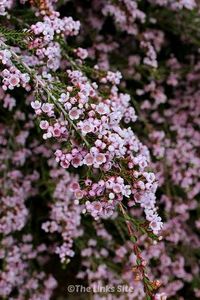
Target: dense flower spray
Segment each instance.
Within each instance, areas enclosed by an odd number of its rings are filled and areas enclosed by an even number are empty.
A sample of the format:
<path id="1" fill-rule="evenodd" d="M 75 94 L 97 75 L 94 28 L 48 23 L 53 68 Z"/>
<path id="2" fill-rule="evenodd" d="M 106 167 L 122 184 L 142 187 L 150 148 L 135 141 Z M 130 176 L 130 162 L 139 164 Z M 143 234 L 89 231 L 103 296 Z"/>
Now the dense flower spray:
<path id="1" fill-rule="evenodd" d="M 165 224 L 163 232 L 164 241 L 152 246 L 142 255 L 153 262 L 153 274 L 160 274 L 163 285 L 160 290 L 161 292 L 158 297 L 165 297 L 162 292 L 166 293 L 169 298 L 186 299 L 192 297 L 196 299 L 199 295 L 199 283 L 198 276 L 199 268 L 197 250 L 199 246 L 198 230 L 199 222 L 198 205 L 199 195 L 199 118 L 200 114 L 198 96 L 199 92 L 198 77 L 199 64 L 198 45 L 198 30 L 195 30 L 195 26 L 189 29 L 188 22 L 198 25 L 199 19 L 198 10 L 193 9 L 199 4 L 192 1 L 165 1 L 151 2 L 153 6 L 146 10 L 146 20 L 150 20 L 148 29 L 137 24 L 138 31 L 135 35 L 134 43 L 132 43 L 132 34 L 128 31 L 126 26 L 121 27 L 113 14 L 110 22 L 117 32 L 112 29 L 112 35 L 109 36 L 109 40 L 105 40 L 106 33 L 102 30 L 107 20 L 103 20 L 99 12 L 107 3 L 100 1 L 98 6 L 88 7 L 88 15 L 97 17 L 94 23 L 94 17 L 85 21 L 88 34 L 92 25 L 96 33 L 96 38 L 92 34 L 90 53 L 95 54 L 101 67 L 106 70 L 119 64 L 126 79 L 122 84 L 124 89 L 132 94 L 134 99 L 132 100 L 139 115 L 139 120 L 144 131 L 143 139 L 148 146 L 153 156 L 154 169 L 159 179 L 159 192 L 164 214 Z M 147 40 L 154 51 L 150 60 L 146 59 L 144 51 Z M 184 54 L 180 56 L 180 51 L 176 50 L 177 40 L 185 50 Z M 128 14 L 124 6 L 120 6 L 120 1 L 113 4 L 125 14 Z M 196 52 L 186 50 L 188 43 Z M 184 7 L 192 11 L 179 11 Z M 161 9 L 157 4 L 166 7 Z M 128 50 L 126 46 L 127 42 L 130 46 Z M 138 127 L 137 131 L 141 132 L 141 127 Z M 135 86 L 136 90 L 131 89 Z"/>
<path id="2" fill-rule="evenodd" d="M 0 166 L 2 188 L 1 195 L 2 212 L 0 216 L 1 247 L 0 258 L 3 262 L 0 277 L 1 296 L 10 299 L 48 300 L 66 297 L 61 277 L 66 276 L 65 285 L 73 280 L 75 284 L 80 282 L 93 288 L 111 286 L 110 291 L 94 293 L 92 299 L 114 299 L 163 300 L 177 295 L 179 300 L 183 299 L 184 284 L 190 284 L 192 296 L 198 297 L 199 293 L 197 275 L 200 269 L 196 263 L 196 251 L 200 244 L 197 234 L 192 231 L 193 224 L 199 230 L 199 219 L 192 218 L 192 213 L 198 206 L 197 200 L 199 193 L 199 134 L 198 65 L 188 70 L 187 61 L 182 62 L 165 52 L 171 41 L 165 34 L 165 22 L 178 14 L 177 23 L 183 25 L 182 14 L 189 18 L 199 4 L 194 1 L 148 1 L 136 1 L 122 0 L 116 1 L 92 0 L 82 4 L 78 1 L 23 0 L 18 3 L 11 1 L 0 1 L 0 71 L 1 83 L 0 96 L 2 115 L 0 126 L 1 138 Z M 192 244 L 193 261 L 188 262 L 187 249 Z M 196 53 L 189 58 L 192 66 L 198 57 Z M 132 291 L 118 290 L 118 286 L 128 286 Z M 179 37 L 184 43 L 188 40 L 184 34 Z M 195 35 L 192 35 L 191 42 L 195 44 Z M 62 276 L 60 264 L 65 271 Z M 165 224 L 162 220 L 158 212 L 162 214 Z M 86 12 L 89 18 L 84 18 Z M 161 69 L 161 62 L 165 69 Z"/>

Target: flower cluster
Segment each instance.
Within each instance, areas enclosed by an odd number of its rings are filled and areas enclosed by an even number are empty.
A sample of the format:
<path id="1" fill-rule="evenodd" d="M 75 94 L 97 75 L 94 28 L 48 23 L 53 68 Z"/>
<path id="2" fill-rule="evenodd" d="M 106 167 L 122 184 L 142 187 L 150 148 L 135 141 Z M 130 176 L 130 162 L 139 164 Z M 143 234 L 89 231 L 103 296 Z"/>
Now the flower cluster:
<path id="1" fill-rule="evenodd" d="M 36 38 L 34 41 L 34 46 L 37 47 L 41 47 L 41 44 L 49 44 L 50 41 L 53 41 L 55 36 L 59 34 L 66 36 L 73 36 L 78 34 L 80 27 L 80 23 L 79 21 L 75 21 L 70 17 L 65 17 L 61 19 L 61 18 L 53 16 L 51 17 L 45 16 L 43 20 L 43 22 L 37 22 L 36 24 L 32 25 L 30 29 L 34 34 Z"/>
<path id="2" fill-rule="evenodd" d="M 75 130 L 80 132 L 87 144 L 77 145 L 72 146 L 75 141 L 71 141 L 71 148 L 68 152 L 61 149 L 55 151 L 56 160 L 65 170 L 71 166 L 75 168 L 85 166 L 96 169 L 100 169 L 104 172 L 112 173 L 113 172 L 120 174 L 120 169 L 125 173 L 124 177 L 118 176 L 116 179 L 111 176 L 105 174 L 105 180 L 93 183 L 92 179 L 90 184 L 86 183 L 86 187 L 79 188 L 74 195 L 80 199 L 87 198 L 86 209 L 93 215 L 101 215 L 92 212 L 94 205 L 97 206 L 98 202 L 90 203 L 90 198 L 98 195 L 104 207 L 105 216 L 111 213 L 105 211 L 114 211 L 114 208 L 118 202 L 123 200 L 123 196 L 130 198 L 131 206 L 136 202 L 141 204 L 144 209 L 151 228 L 156 233 L 161 229 L 162 225 L 161 219 L 157 215 L 155 204 L 155 193 L 156 189 L 155 176 L 145 170 L 149 162 L 149 154 L 147 148 L 143 146 L 130 128 L 121 128 L 120 123 L 125 114 L 126 122 L 132 120 L 136 120 L 134 109 L 129 109 L 128 102 L 130 98 L 128 95 L 120 93 L 115 85 L 111 87 L 111 94 L 104 100 L 102 96 L 98 94 L 96 82 L 90 83 L 84 75 L 79 71 L 75 71 L 67 70 L 68 76 L 71 83 L 67 93 L 62 93 L 59 99 L 57 100 L 68 117 L 68 122 L 61 122 L 58 118 L 53 119 L 56 114 L 54 111 L 54 104 L 48 103 L 42 103 L 37 100 L 31 103 L 37 114 L 51 117 L 50 121 L 44 119 L 40 122 L 40 126 L 45 132 L 43 136 L 45 139 L 50 137 L 59 138 L 71 138 L 72 133 L 68 131 L 68 125 L 72 122 Z M 119 184 L 118 192 L 113 191 L 112 186 L 110 188 L 108 183 L 113 181 Z M 128 177 L 131 179 L 129 185 L 125 184 Z M 112 75 L 108 72 L 109 81 Z M 96 104 L 98 98 L 100 104 Z M 101 204 L 98 209 L 101 210 Z"/>
<path id="3" fill-rule="evenodd" d="M 98 14 L 101 8 L 95 5 L 87 10 L 88 15 L 95 15 L 95 19 L 86 20 L 85 26 L 88 30 L 85 36 L 89 34 L 91 26 L 96 30 L 96 37 L 92 37 L 90 52 L 95 54 L 98 58 L 98 63 L 106 70 L 117 65 L 113 60 L 113 55 L 120 65 L 124 65 L 122 73 L 127 78 L 122 83 L 126 90 L 131 92 L 137 101 L 134 101 L 143 131 L 143 139 L 150 149 L 154 161 L 153 166 L 159 182 L 159 197 L 162 204 L 165 223 L 163 233 L 164 241 L 153 246 L 152 251 L 142 254 L 147 261 L 151 260 L 153 265 L 152 274 L 159 274 L 162 283 L 161 292 L 156 297 L 165 299 L 165 292 L 169 298 L 186 299 L 190 297 L 195 299 L 199 297 L 199 282 L 198 278 L 199 267 L 197 251 L 199 244 L 198 232 L 199 228 L 199 141 L 199 117 L 200 113 L 198 97 L 199 93 L 199 54 L 186 51 L 187 43 L 198 49 L 198 30 L 194 30 L 199 18 L 199 13 L 193 9 L 199 4 L 192 1 L 149 1 L 152 5 L 152 10 L 146 10 L 146 20 L 149 20 L 149 28 L 136 25 L 140 30 L 133 44 L 130 32 L 125 36 L 125 28 L 120 28 L 122 32 L 117 35 L 109 36 L 109 41 L 102 30 L 108 19 L 103 20 Z M 181 58 L 175 46 L 176 42 L 173 39 L 175 33 L 185 51 Z M 149 66 L 143 55 L 144 51 L 148 49 L 147 44 L 152 49 Z M 195 18 L 193 30 L 189 31 L 187 25 L 193 14 Z M 113 14 L 113 20 L 118 31 L 119 27 Z M 118 10 L 120 1 L 112 4 Z M 131 210 L 134 216 L 140 214 L 135 210 Z M 101 6 L 107 6 L 102 0 Z M 113 22 L 109 19 L 109 23 L 113 27 Z M 129 51 L 125 46 L 129 43 Z M 183 7 L 193 11 L 186 11 Z M 141 126 L 137 129 L 141 133 Z M 139 291 L 135 298 L 138 299 Z M 140 243 L 144 244 L 143 238 Z M 157 4 L 164 7 L 159 8 Z M 121 11 L 125 8 L 121 6 Z M 190 38 L 193 33 L 194 38 Z M 135 92 L 132 87 L 136 87 Z"/>
<path id="4" fill-rule="evenodd" d="M 200 76 L 199 33 L 200 18 L 198 0 L 150 0 L 80 1 L 30 0 L 10 1 L 0 0 L 0 146 L 0 200 L 1 204 L 0 223 L 0 298 L 15 300 L 48 300 L 66 297 L 66 283 L 79 283 L 94 289 L 98 287 L 129 287 L 131 291 L 115 289 L 91 294 L 91 299 L 129 299 L 134 300 L 198 299 L 200 295 L 199 264 L 198 259 L 200 219 L 199 209 L 200 173 L 200 128 L 199 81 Z M 182 51 L 177 50 L 177 40 Z"/>
<path id="5" fill-rule="evenodd" d="M 52 169 L 51 174 L 52 179 L 55 183 L 57 180 L 57 184 L 54 191 L 53 196 L 55 200 L 51 205 L 50 220 L 49 220 L 42 224 L 42 229 L 52 234 L 56 232 L 60 233 L 62 236 L 63 244 L 56 247 L 55 251 L 59 256 L 62 262 L 66 261 L 67 257 L 73 257 L 75 253 L 72 249 L 73 245 L 73 241 L 80 235 L 82 234 L 82 230 L 80 229 L 81 213 L 81 209 L 73 198 L 73 194 L 71 190 L 71 186 L 78 184 L 76 178 L 72 178 L 69 173 L 66 173 L 65 170 L 59 169 Z"/>
<path id="6" fill-rule="evenodd" d="M 166 0 L 155 0 L 157 1 L 148 0 L 154 4 L 159 4 L 157 5 L 169 7 L 173 10 L 180 10 L 184 8 L 191 10 L 195 8 L 197 4 L 195 0 L 182 0 L 178 1 Z"/>
<path id="7" fill-rule="evenodd" d="M 18 69 L 13 66 L 8 69 L 4 69 L 1 74 L 1 75 L 3 78 L 3 82 L 2 89 L 5 90 L 9 89 L 12 90 L 16 87 L 22 86 L 23 87 L 26 89 L 30 89 L 28 88 L 30 87 L 28 83 L 30 79 L 29 75 L 26 73 L 21 73 Z"/>
<path id="8" fill-rule="evenodd" d="M 28 297 L 32 300 L 41 299 L 50 299 L 53 291 L 57 284 L 55 279 L 51 275 L 47 276 L 44 272 L 40 271 L 41 272 L 34 271 L 31 275 L 31 263 L 35 260 L 41 256 L 42 258 L 42 253 L 46 250 L 46 246 L 44 244 L 38 245 L 36 249 L 33 248 L 32 237 L 29 233 L 28 235 L 23 235 L 21 242 L 15 240 L 12 236 L 8 236 L 3 239 L 1 243 L 0 259 L 4 259 L 4 265 L 0 273 L 1 276 L 0 281 L 0 295 L 2 298 L 9 297 L 9 299 L 24 300 Z M 15 296 L 11 296 L 16 289 L 18 294 Z"/>
<path id="9" fill-rule="evenodd" d="M 0 231 L 1 235 L 0 246 L 0 258 L 2 265 L 0 273 L 0 295 L 2 298 L 17 299 L 26 299 L 28 297 L 33 300 L 40 299 L 50 299 L 53 291 L 56 286 L 56 281 L 53 276 L 42 271 L 42 265 L 44 266 L 47 257 L 45 253 L 47 249 L 46 244 L 38 244 L 36 247 L 33 237 L 30 233 L 26 234 L 24 233 L 30 225 L 30 215 L 27 203 L 28 199 L 35 197 L 38 192 L 37 183 L 39 179 L 39 174 L 36 169 L 31 170 L 27 167 L 31 160 L 32 150 L 26 146 L 29 135 L 33 125 L 31 119 L 27 119 L 27 115 L 16 109 L 13 113 L 13 121 L 16 123 L 11 126 L 8 118 L 4 123 L 0 122 L 0 134 L 1 132 L 0 143 L 1 147 L 0 154 L 0 160 L 1 164 L 0 171 L 1 177 L 0 182 L 1 186 L 1 190 L 0 194 L 1 198 Z M 2 90 L 0 95 L 4 100 L 4 104 L 13 98 Z M 40 270 L 32 267 L 33 263 L 40 265 Z M 10 106 L 4 105 L 5 114 L 7 108 L 10 112 Z M 20 130 L 16 124 L 23 124 Z"/>
<path id="10" fill-rule="evenodd" d="M 114 17 L 116 23 L 120 28 L 121 29 L 126 31 L 130 34 L 134 35 L 138 33 L 138 28 L 136 24 L 136 20 L 142 23 L 145 21 L 145 14 L 138 8 L 138 4 L 137 1 L 124 0 L 120 0 L 118 4 L 119 5 L 116 5 L 112 4 L 112 1 L 108 1 L 108 3 L 104 6 L 103 10 L 103 14 L 106 15 L 110 15 Z"/>

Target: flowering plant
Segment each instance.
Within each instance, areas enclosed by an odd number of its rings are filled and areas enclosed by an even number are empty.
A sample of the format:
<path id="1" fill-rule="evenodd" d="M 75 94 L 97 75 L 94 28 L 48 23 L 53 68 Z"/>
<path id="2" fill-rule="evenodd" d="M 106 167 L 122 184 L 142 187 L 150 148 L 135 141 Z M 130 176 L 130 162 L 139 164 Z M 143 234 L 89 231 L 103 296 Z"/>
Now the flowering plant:
<path id="1" fill-rule="evenodd" d="M 2 264 L 0 275 L 0 295 L 2 299 L 35 300 L 65 299 L 67 292 L 65 287 L 70 283 L 87 285 L 91 287 L 125 285 L 132 288 L 131 293 L 115 289 L 109 292 L 92 293 L 93 299 L 146 299 L 163 300 L 174 296 L 181 300 L 188 283 L 190 287 L 188 294 L 198 298 L 200 294 L 198 277 L 197 250 L 200 243 L 196 232 L 199 228 L 199 217 L 194 211 L 198 211 L 199 183 L 199 118 L 200 114 L 198 80 L 198 30 L 192 25 L 182 32 L 193 16 L 194 25 L 199 22 L 198 4 L 194 1 L 138 1 L 124 0 L 114 1 L 94 0 L 83 3 L 76 1 L 34 0 L 9 1 L 1 0 L 0 5 L 0 98 L 1 102 L 0 141 L 1 178 L 0 257 Z M 173 34 L 177 35 L 185 50 L 181 58 L 173 48 Z M 192 245 L 192 260 L 188 260 L 189 245 Z M 187 45 L 191 45 L 194 50 L 188 54 Z M 89 18 L 84 18 L 86 12 Z"/>

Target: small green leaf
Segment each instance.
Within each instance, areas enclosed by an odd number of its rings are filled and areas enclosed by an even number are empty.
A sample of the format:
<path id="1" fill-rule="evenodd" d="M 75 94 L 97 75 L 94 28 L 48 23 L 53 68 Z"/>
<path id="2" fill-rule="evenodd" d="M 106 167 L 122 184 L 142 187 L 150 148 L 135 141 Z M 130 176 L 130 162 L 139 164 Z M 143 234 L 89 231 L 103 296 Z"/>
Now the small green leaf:
<path id="1" fill-rule="evenodd" d="M 130 239 L 133 243 L 136 243 L 137 242 L 137 238 L 135 236 L 131 236 Z"/>

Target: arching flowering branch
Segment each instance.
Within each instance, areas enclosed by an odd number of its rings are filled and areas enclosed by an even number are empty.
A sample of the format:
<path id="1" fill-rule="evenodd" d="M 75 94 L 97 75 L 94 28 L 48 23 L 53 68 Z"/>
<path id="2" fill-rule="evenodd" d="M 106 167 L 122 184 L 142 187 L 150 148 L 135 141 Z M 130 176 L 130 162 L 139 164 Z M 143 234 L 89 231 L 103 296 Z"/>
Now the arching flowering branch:
<path id="1" fill-rule="evenodd" d="M 154 285 L 147 276 L 142 260 L 141 252 L 134 237 L 137 231 L 152 237 L 158 234 L 162 227 L 162 222 L 157 212 L 155 191 L 157 187 L 155 175 L 148 169 L 150 161 L 149 152 L 146 146 L 142 144 L 129 125 L 137 119 L 134 108 L 130 106 L 130 95 L 120 92 L 119 86 L 122 77 L 120 72 L 107 71 L 102 73 L 96 65 L 94 69 L 96 77 L 95 81 L 84 72 L 83 60 L 88 56 L 87 50 L 79 47 L 73 50 L 73 56 L 69 53 L 63 54 L 66 37 L 77 36 L 81 24 L 70 17 L 59 18 L 59 13 L 51 13 L 46 1 L 30 1 L 34 5 L 39 6 L 41 14 L 46 16 L 26 30 L 30 38 L 25 40 L 26 47 L 20 48 L 9 45 L 9 32 L 1 30 L 2 34 L 7 33 L 0 39 L 0 59 L 2 63 L 2 69 L 1 74 L 3 91 L 9 91 L 22 86 L 27 92 L 27 99 L 34 111 L 45 140 L 51 140 L 52 148 L 52 157 L 55 153 L 55 163 L 59 164 L 63 171 L 67 168 L 70 172 L 78 173 L 79 179 L 68 181 L 68 175 L 66 180 L 63 172 L 63 181 L 68 187 L 70 201 L 64 203 L 62 198 L 58 199 L 51 207 L 50 221 L 43 223 L 42 228 L 48 232 L 60 232 L 64 243 L 55 249 L 63 262 L 75 254 L 72 248 L 77 229 L 80 225 L 80 213 L 90 215 L 95 221 L 113 219 L 117 218 L 121 214 L 125 219 L 131 239 L 134 244 L 133 251 L 137 259 L 136 269 L 140 271 L 147 299 L 153 299 L 156 290 Z M 134 229 L 122 205 L 127 208 L 136 206 L 140 206 L 144 211 L 146 222 L 138 222 Z M 73 215 L 76 220 L 72 225 L 68 234 L 69 218 Z M 57 213 L 57 203 L 60 210 L 65 211 L 65 215 Z"/>
<path id="2" fill-rule="evenodd" d="M 79 284 L 97 291 L 88 296 L 93 300 L 124 299 L 148 300 L 185 299 L 198 299 L 200 295 L 199 265 L 198 259 L 200 219 L 199 200 L 200 149 L 199 124 L 200 109 L 199 102 L 199 27 L 200 21 L 198 0 L 83 0 L 0 0 L 0 181 L 1 185 L 0 194 L 0 298 L 14 300 L 45 300 L 71 298 L 66 289 L 68 283 Z M 161 203 L 163 217 L 165 224 L 159 237 L 162 222 L 157 210 L 157 203 Z"/>
<path id="3" fill-rule="evenodd" d="M 83 147 L 76 147 L 76 151 L 63 153 L 62 149 L 55 152 L 57 160 L 63 167 L 67 168 L 71 165 L 75 168 L 82 165 L 91 166 L 98 168 L 102 167 L 102 170 L 112 174 L 120 175 L 120 171 L 124 176 L 115 178 L 107 174 L 106 181 L 110 178 L 113 183 L 110 187 L 101 182 L 99 187 L 107 193 L 110 200 L 111 208 L 115 201 L 121 201 L 123 196 L 128 197 L 132 194 L 134 197 L 133 201 L 140 203 L 145 209 L 145 213 L 151 222 L 150 226 L 156 233 L 160 228 L 156 220 L 159 220 L 154 213 L 155 197 L 153 194 L 156 187 L 154 183 L 155 177 L 150 173 L 144 171 L 148 161 L 148 153 L 145 148 L 129 128 L 121 129 L 119 124 L 122 119 L 123 114 L 128 114 L 128 100 L 130 99 L 128 95 L 118 94 L 117 89 L 111 89 L 111 94 L 107 96 L 113 100 L 107 99 L 103 100 L 97 93 L 97 84 L 92 84 L 82 75 L 80 71 L 72 71 L 68 70 L 68 75 L 72 85 L 67 88 L 68 92 L 63 94 L 60 89 L 60 98 L 55 97 L 53 87 L 47 89 L 47 83 L 36 74 L 24 63 L 22 64 L 34 81 L 42 97 L 47 97 L 52 103 L 42 103 L 37 100 L 32 102 L 32 106 L 35 110 L 37 115 L 47 114 L 48 117 L 55 116 L 54 105 L 58 108 L 73 128 L 75 132 L 69 132 L 64 126 L 62 129 L 69 138 L 76 137 L 77 132 L 88 148 L 90 139 L 91 151 Z M 46 132 L 45 138 L 53 136 L 59 138 L 62 134 L 58 127 L 56 131 L 57 122 L 50 126 L 47 120 L 42 120 L 41 126 Z M 84 187 L 85 189 L 78 188 L 80 200 L 84 196 L 89 198 L 92 194 L 92 188 Z M 10 52 L 13 57 L 20 62 L 18 57 L 15 53 Z M 126 116 L 135 121 L 134 110 L 133 115 Z M 94 204 L 89 205 L 88 201 L 86 205 L 91 210 Z M 121 104 L 120 111 L 116 110 L 117 105 Z M 10 82 L 17 86 L 19 80 L 16 79 L 17 82 Z M 109 82 L 110 78 L 105 78 L 105 82 Z M 119 82 L 114 77 L 114 83 Z M 72 98 L 71 104 L 67 102 Z M 78 104 L 72 107 L 72 103 Z M 5 47 L 4 42 L 1 46 Z M 125 184 L 124 181 L 130 184 Z"/>
<path id="4" fill-rule="evenodd" d="M 84 165 L 98 168 L 101 166 L 104 171 L 113 172 L 120 175 L 121 170 L 125 178 L 118 178 L 118 190 L 113 191 L 111 186 L 111 193 L 118 194 L 117 198 L 121 201 L 123 196 L 129 197 L 132 193 L 134 197 L 133 201 L 140 203 L 145 208 L 145 212 L 151 221 L 150 225 L 155 232 L 160 229 L 155 227 L 157 226 L 154 215 L 155 196 L 153 196 L 156 187 L 154 183 L 155 178 L 152 173 L 144 172 L 146 166 L 148 161 L 148 152 L 129 128 L 121 129 L 120 124 L 124 114 L 127 120 L 136 120 L 134 110 L 128 107 L 129 96 L 118 92 L 116 85 L 120 80 L 111 73 L 99 80 L 103 83 L 100 87 L 107 89 L 104 82 L 114 84 L 111 88 L 110 92 L 106 91 L 108 99 L 103 99 L 102 95 L 97 93 L 97 82 L 90 83 L 84 75 L 79 71 L 75 71 L 67 70 L 68 77 L 72 85 L 67 87 L 67 94 L 61 89 L 54 90 L 54 83 L 47 87 L 48 81 L 43 79 L 38 75 L 12 51 L 5 52 L 7 47 L 2 41 L 1 45 L 5 48 L 2 54 L 7 58 L 8 62 L 4 57 L 4 63 L 10 63 L 11 55 L 17 61 L 22 64 L 34 81 L 38 91 L 46 94 L 41 97 L 47 97 L 53 104 L 41 103 L 37 100 L 31 103 L 37 115 L 47 114 L 48 117 L 55 116 L 54 109 L 54 105 L 58 108 L 73 128 L 76 136 L 77 132 L 88 148 L 89 144 L 88 139 L 91 143 L 91 151 L 82 147 L 75 155 L 69 152 L 63 155 L 62 150 L 56 152 L 57 159 L 65 168 L 71 165 L 75 167 Z M 52 133 L 52 126 L 43 120 L 41 125 L 46 132 L 45 138 L 53 136 L 60 137 L 61 133 L 58 129 Z M 14 75 L 9 80 L 3 79 L 9 88 L 20 83 L 18 77 L 14 83 Z M 74 137 L 74 133 L 67 132 L 67 128 L 63 129 L 69 138 Z M 90 196 L 89 191 L 84 191 L 85 196 Z M 124 185 L 124 179 L 132 186 Z M 146 180 L 146 186 L 142 180 Z M 140 192 L 136 194 L 138 188 Z M 22 74 L 21 77 L 26 76 Z M 112 203 L 115 202 L 110 199 Z M 136 166 L 135 170 L 132 169 Z"/>

